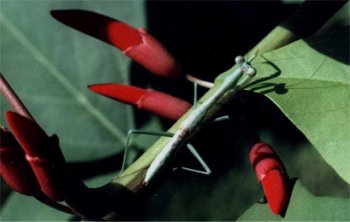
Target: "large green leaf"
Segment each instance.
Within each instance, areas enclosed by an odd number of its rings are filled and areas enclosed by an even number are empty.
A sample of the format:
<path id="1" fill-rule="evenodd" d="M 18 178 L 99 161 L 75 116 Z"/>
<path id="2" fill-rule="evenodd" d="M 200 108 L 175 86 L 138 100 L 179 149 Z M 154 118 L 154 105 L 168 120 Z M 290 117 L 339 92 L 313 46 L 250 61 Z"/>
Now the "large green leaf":
<path id="1" fill-rule="evenodd" d="M 255 65 L 258 70 L 260 79 L 250 85 L 249 89 L 263 94 L 272 100 L 283 112 L 310 141 L 323 157 L 336 171 L 344 180 L 350 183 L 350 172 L 348 162 L 350 158 L 350 80 L 349 57 L 349 28 L 346 27 L 335 32 L 303 40 L 298 41 L 280 49 L 267 53 L 264 58 L 257 59 Z"/>
<path id="2" fill-rule="evenodd" d="M 134 128 L 132 112 L 128 106 L 101 97 L 89 91 L 86 86 L 90 84 L 102 82 L 128 82 L 130 60 L 111 46 L 79 32 L 62 24 L 50 16 L 50 10 L 66 8 L 79 8 L 99 12 L 112 17 L 117 17 L 135 26 L 140 26 L 144 25 L 143 1 L 135 1 L 128 3 L 121 1 L 116 2 L 106 1 L 101 2 L 79 1 L 20 1 L 1 1 L 1 71 L 39 123 L 50 134 L 57 133 L 60 139 L 61 146 L 68 160 L 87 160 L 106 156 L 122 150 L 125 136 L 129 129 Z M 5 124 L 3 115 L 1 115 L 1 123 Z"/>
<path id="3" fill-rule="evenodd" d="M 6 204 L 2 207 L 1 212 L 1 220 L 4 221 L 69 221 L 70 218 L 72 218 L 72 215 L 61 212 L 55 209 L 49 207 L 41 203 L 33 197 L 30 197 L 13 192 L 7 200 L 10 204 Z"/>
<path id="4" fill-rule="evenodd" d="M 350 201 L 347 199 L 336 198 L 330 197 L 318 197 L 314 196 L 308 192 L 306 188 L 298 180 L 293 189 L 286 213 L 284 217 L 272 214 L 267 204 L 258 203 L 254 205 L 243 214 L 238 220 L 241 221 L 350 221 Z"/>

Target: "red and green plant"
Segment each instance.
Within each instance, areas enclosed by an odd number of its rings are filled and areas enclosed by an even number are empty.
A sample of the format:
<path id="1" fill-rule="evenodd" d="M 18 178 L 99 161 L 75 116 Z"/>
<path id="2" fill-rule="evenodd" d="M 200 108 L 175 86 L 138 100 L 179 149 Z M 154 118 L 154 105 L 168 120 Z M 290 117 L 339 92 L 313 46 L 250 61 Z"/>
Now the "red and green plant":
<path id="1" fill-rule="evenodd" d="M 88 85 L 90 90 L 118 101 L 130 104 L 139 109 L 136 113 L 147 111 L 164 119 L 167 126 L 169 121 L 177 121 L 168 131 L 174 132 L 191 109 L 191 105 L 182 94 L 190 88 L 185 79 L 210 88 L 198 102 L 203 103 L 232 71 L 234 67 L 218 76 L 213 83 L 201 80 L 188 73 L 194 72 L 189 64 L 192 60 L 180 61 L 180 55 L 173 56 L 166 47 L 142 28 L 136 29 L 120 21 L 91 12 L 78 10 L 52 11 L 52 16 L 77 29 L 118 48 L 126 55 L 157 76 L 150 77 L 143 69 L 144 74 L 134 78 L 155 78 L 159 88 L 167 86 L 171 89 L 175 87 L 179 98 L 156 90 L 152 90 L 140 83 L 136 86 L 124 85 L 129 76 L 118 77 L 112 72 L 110 77 L 105 71 L 115 69 L 115 65 L 108 69 L 90 64 L 115 64 L 126 59 L 121 57 L 115 58 L 114 53 L 96 53 L 92 47 L 90 53 L 75 52 L 82 61 L 76 68 L 80 76 L 66 75 L 62 72 L 72 73 L 70 66 L 57 68 L 60 62 L 71 63 L 72 43 L 78 37 L 74 50 L 89 48 L 90 43 L 99 48 L 108 51 L 107 47 L 73 31 L 69 32 L 71 39 L 67 41 L 64 34 L 49 32 L 42 36 L 26 36 L 27 30 L 21 30 L 25 20 L 13 20 L 14 13 L 27 7 L 8 2 L 2 3 L 7 10 L 1 16 L 1 24 L 4 28 L 2 47 L 2 72 L 29 108 L 27 109 L 2 75 L 0 87 L 13 111 L 6 104 L 2 109 L 5 120 L 1 122 L 1 161 L 0 168 L 2 177 L 14 191 L 34 197 L 41 202 L 58 210 L 41 216 L 23 215 L 13 216 L 13 209 L 25 211 L 38 202 L 18 205 L 30 199 L 12 194 L 5 205 L 3 218 L 7 220 L 20 219 L 65 220 L 72 214 L 83 218 L 97 220 L 134 219 L 183 219 L 208 220 L 213 219 L 230 220 L 238 218 L 244 220 L 349 220 L 349 172 L 347 162 L 349 158 L 349 102 L 349 28 L 331 29 L 332 21 L 325 23 L 345 2 L 311 2 L 307 1 L 287 20 L 279 25 L 254 47 L 247 55 L 257 54 L 252 63 L 258 73 L 255 78 L 237 98 L 226 98 L 226 106 L 220 105 L 207 116 L 216 116 L 220 112 L 229 112 L 231 131 L 224 125 L 206 127 L 191 138 L 204 152 L 210 165 L 214 166 L 213 175 L 206 177 L 195 176 L 177 171 L 160 189 L 161 182 L 170 175 L 172 166 L 193 164 L 182 151 L 152 186 L 146 188 L 142 182 L 148 166 L 167 141 L 163 136 L 122 173 L 103 186 L 85 184 L 82 179 L 93 176 L 95 170 L 107 163 L 107 170 L 96 173 L 101 177 L 110 170 L 115 177 L 122 160 L 118 155 L 111 158 L 112 162 L 90 160 L 108 156 L 125 147 L 125 132 L 135 127 L 131 109 L 90 94 L 84 87 Z M 29 70 L 22 70 L 20 62 L 27 60 L 17 53 L 18 61 L 11 63 L 13 48 L 24 50 L 36 60 L 25 63 Z M 155 130 L 161 128 L 161 123 L 146 118 L 138 128 Z M 228 141 L 235 140 L 234 145 L 226 149 L 221 148 L 224 137 Z M 247 210 L 248 206 L 258 201 L 258 196 L 265 196 L 268 203 L 256 203 Z M 338 25 L 346 4 L 333 18 Z M 147 147 L 148 140 L 143 139 L 142 144 L 133 144 L 134 148 Z M 262 191 L 253 180 L 254 170 L 262 187 Z M 267 144 L 259 142 L 262 138 L 275 146 L 276 152 Z M 278 110 L 259 94 L 269 98 L 282 112 Z M 126 71 L 127 65 L 118 64 L 118 69 Z M 159 188 L 160 199 L 151 195 Z M 162 212 L 164 203 L 172 214 Z M 214 204 L 203 203 L 204 198 L 210 198 Z M 43 14 L 42 7 L 30 8 Z M 190 213 L 185 209 L 187 204 L 193 206 Z M 87 160 L 92 163 L 69 163 Z M 263 132 L 274 132 L 274 136 L 268 136 Z M 248 167 L 248 155 L 253 168 Z M 99 20 L 89 20 L 95 16 L 99 16 Z M 289 142 L 275 142 L 284 138 Z M 56 28 L 63 29 L 62 25 L 55 24 Z M 225 131 L 230 131 L 230 135 L 223 136 Z M 136 8 L 138 3 L 127 5 Z M 52 44 L 57 46 L 49 53 Z M 50 107 L 50 102 L 60 105 Z M 39 3 L 48 7 L 49 3 Z M 215 209 L 207 210 L 208 205 Z M 311 175 L 314 169 L 317 175 Z M 106 179 L 113 176 L 106 174 Z"/>

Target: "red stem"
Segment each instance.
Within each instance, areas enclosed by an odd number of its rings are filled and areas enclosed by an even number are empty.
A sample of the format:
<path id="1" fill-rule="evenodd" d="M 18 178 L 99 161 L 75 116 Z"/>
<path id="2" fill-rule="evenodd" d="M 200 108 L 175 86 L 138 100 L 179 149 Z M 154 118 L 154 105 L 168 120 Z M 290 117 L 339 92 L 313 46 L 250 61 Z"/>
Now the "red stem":
<path id="1" fill-rule="evenodd" d="M 11 105 L 15 112 L 30 119 L 34 121 L 33 117 L 32 116 L 19 98 L 9 84 L 1 73 L 0 74 L 0 89 L 1 93 L 5 96 L 7 100 Z"/>

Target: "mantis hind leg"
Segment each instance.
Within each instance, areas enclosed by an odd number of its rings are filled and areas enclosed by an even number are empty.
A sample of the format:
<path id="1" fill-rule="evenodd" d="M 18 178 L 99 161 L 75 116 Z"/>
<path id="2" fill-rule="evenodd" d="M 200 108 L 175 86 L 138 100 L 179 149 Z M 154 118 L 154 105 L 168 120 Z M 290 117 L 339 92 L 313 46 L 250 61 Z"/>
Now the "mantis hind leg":
<path id="1" fill-rule="evenodd" d="M 131 140 L 131 136 L 135 134 L 149 135 L 154 136 L 158 136 L 171 137 L 175 134 L 168 132 L 153 131 L 139 130 L 130 130 L 128 133 L 125 144 L 123 160 L 122 167 L 120 173 L 122 173 L 125 169 L 126 165 L 126 161 L 129 148 L 130 140 Z"/>
<path id="2" fill-rule="evenodd" d="M 198 102 L 197 104 L 198 98 L 198 86 L 197 82 L 194 82 L 194 90 L 193 103 L 194 109 L 197 109 L 197 106 Z"/>
<path id="3" fill-rule="evenodd" d="M 188 143 L 186 146 L 187 148 L 198 161 L 200 163 L 204 170 L 200 170 L 186 167 L 180 167 L 180 169 L 195 173 L 207 175 L 210 175 L 212 172 L 208 165 L 205 162 L 196 150 L 193 145 Z"/>

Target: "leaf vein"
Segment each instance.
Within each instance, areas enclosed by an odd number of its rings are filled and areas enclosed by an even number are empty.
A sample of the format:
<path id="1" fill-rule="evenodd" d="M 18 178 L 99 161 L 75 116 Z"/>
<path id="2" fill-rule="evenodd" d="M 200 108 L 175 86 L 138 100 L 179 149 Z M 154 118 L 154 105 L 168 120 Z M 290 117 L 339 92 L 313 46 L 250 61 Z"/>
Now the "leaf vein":
<path id="1" fill-rule="evenodd" d="M 82 106 L 86 108 L 89 113 L 100 122 L 102 126 L 103 126 L 113 135 L 121 142 L 124 143 L 125 137 L 124 133 L 118 128 L 113 125 L 109 119 L 88 100 L 84 94 L 79 91 L 71 82 L 70 80 L 65 77 L 63 73 L 58 70 L 55 65 L 50 62 L 37 47 L 35 47 L 31 41 L 13 24 L 9 21 L 3 13 L 0 14 L 1 22 L 12 34 L 43 66 L 47 68 L 50 74 L 79 102 Z"/>

